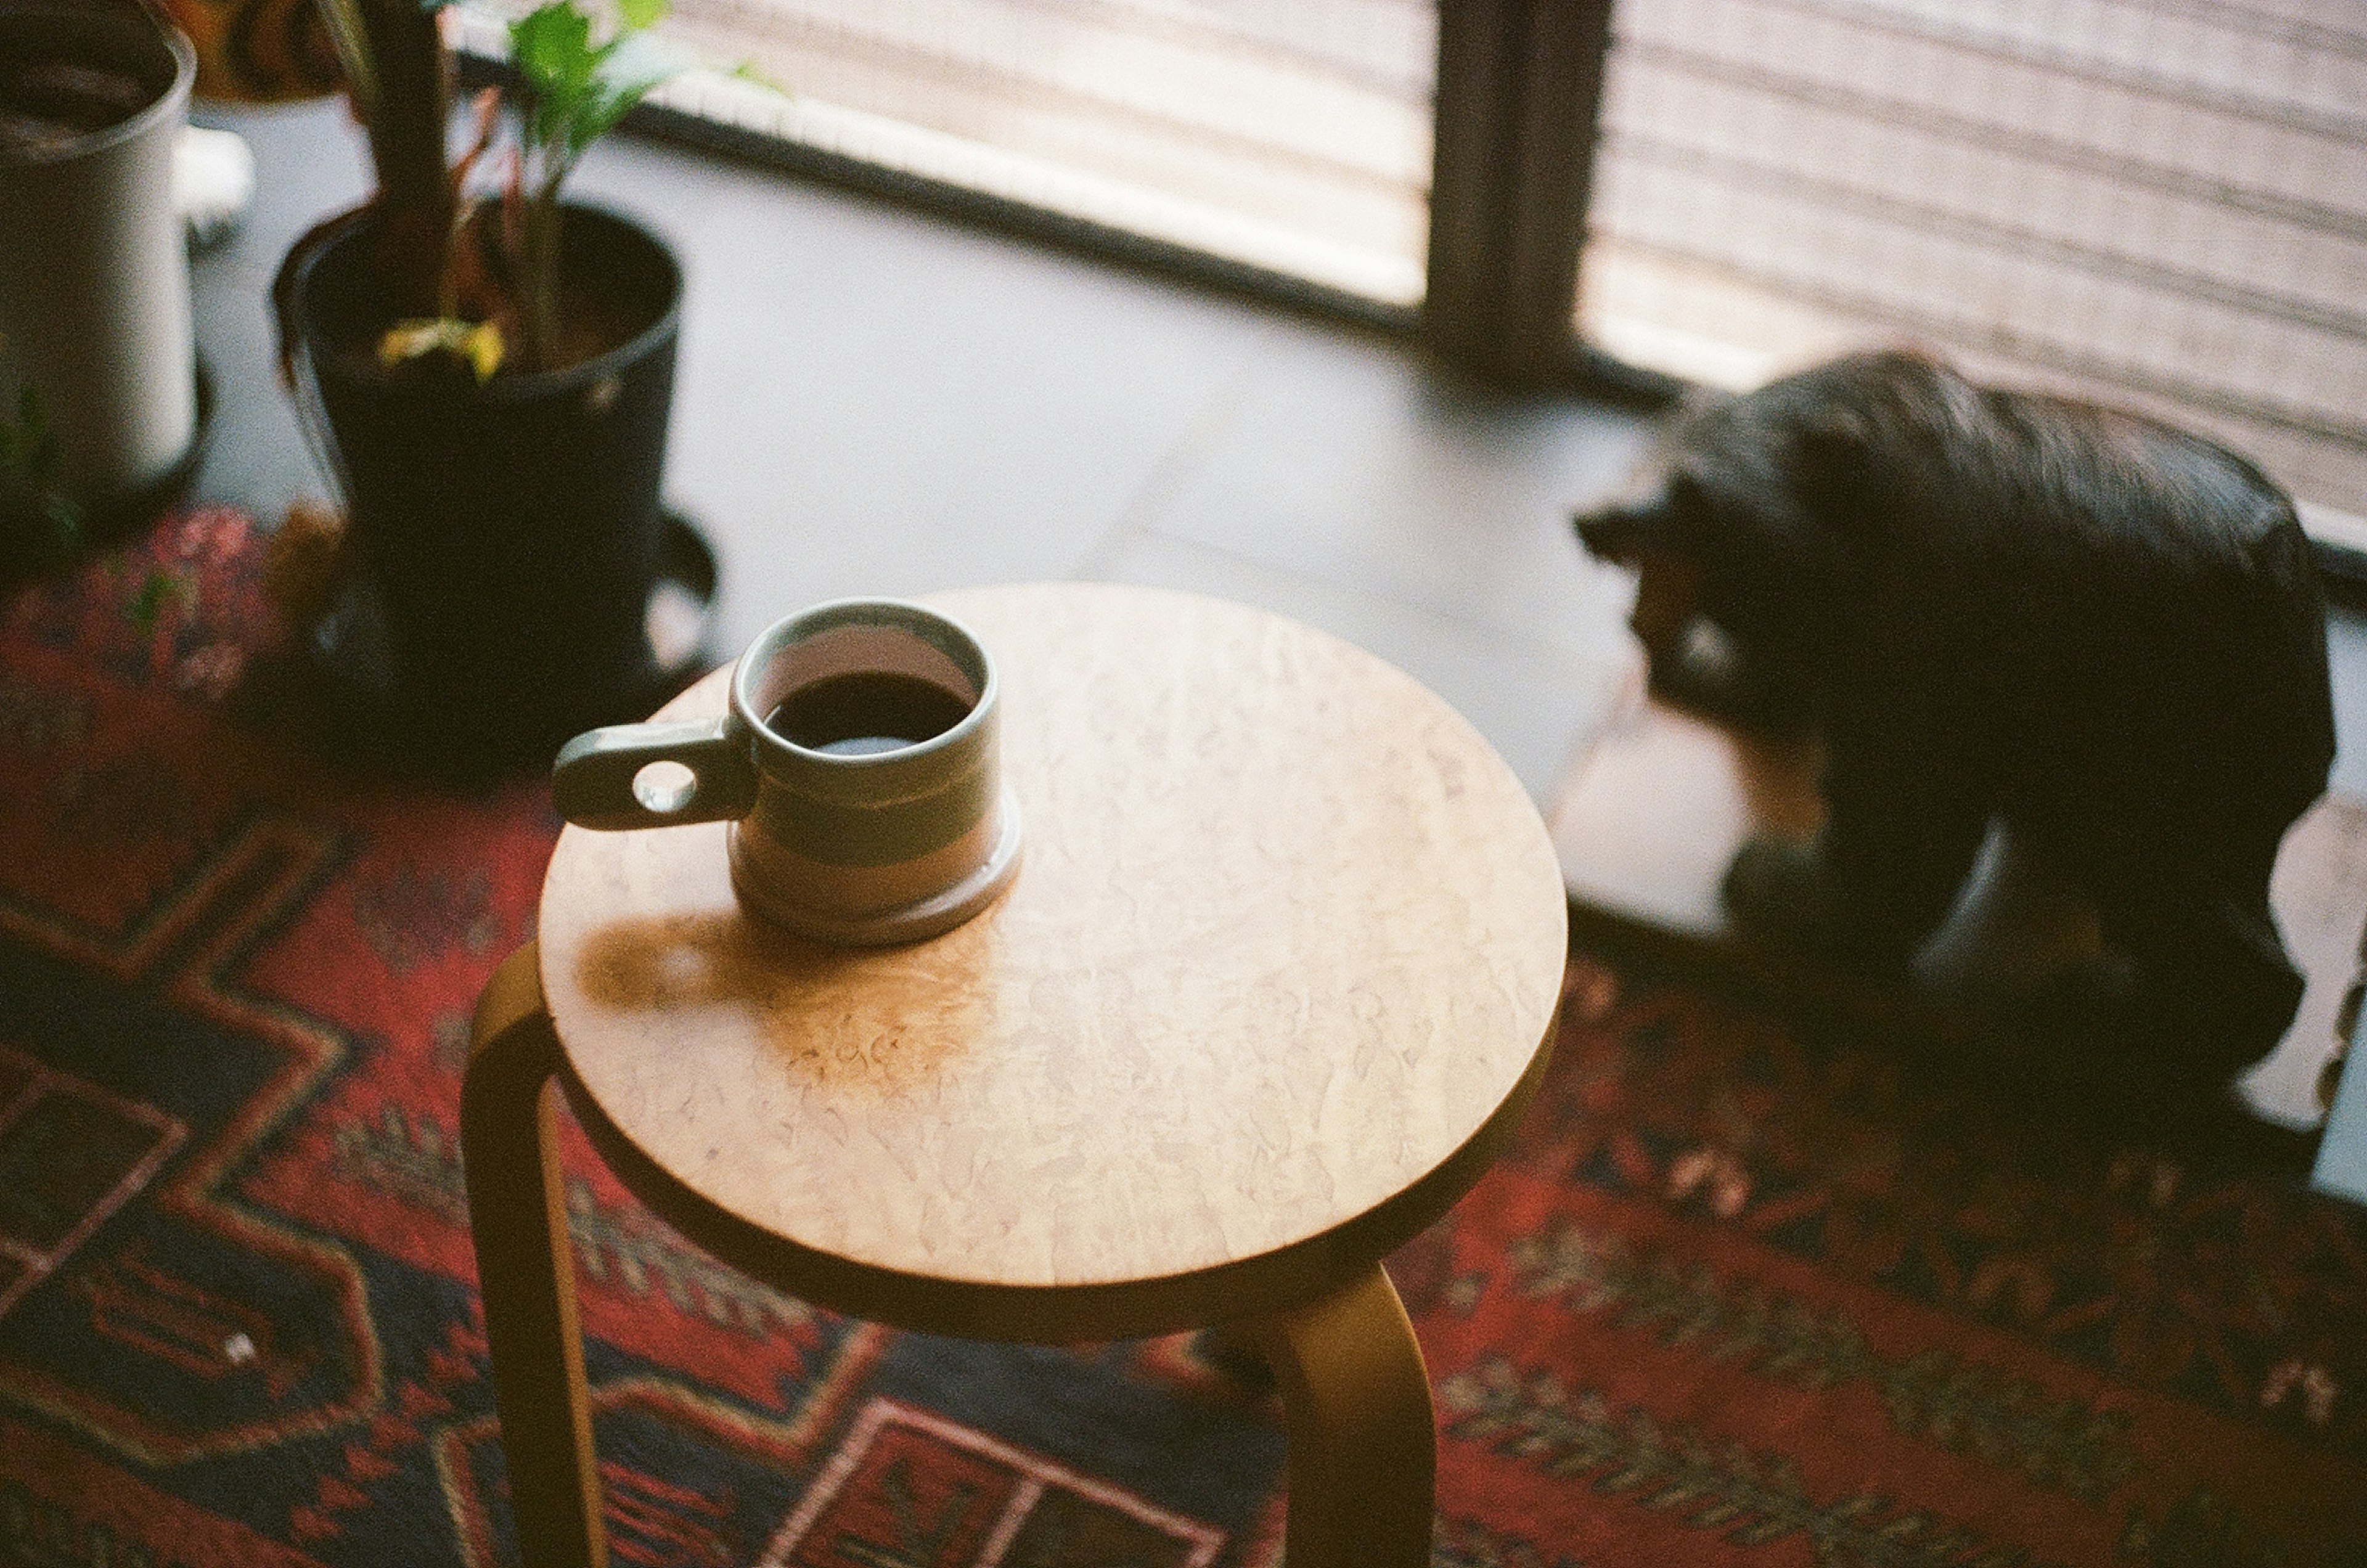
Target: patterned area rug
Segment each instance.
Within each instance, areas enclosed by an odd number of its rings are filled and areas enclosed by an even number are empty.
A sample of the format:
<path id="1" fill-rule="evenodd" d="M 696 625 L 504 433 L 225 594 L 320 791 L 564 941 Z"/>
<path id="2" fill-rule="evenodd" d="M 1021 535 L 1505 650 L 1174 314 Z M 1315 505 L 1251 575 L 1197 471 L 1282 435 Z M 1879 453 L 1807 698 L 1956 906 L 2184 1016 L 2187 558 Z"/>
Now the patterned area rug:
<path id="1" fill-rule="evenodd" d="M 238 515 L 204 511 L 168 524 L 142 551 L 0 605 L 0 1559 L 31 1564 L 482 1564 L 514 1560 L 454 1145 L 468 1010 L 491 966 L 525 937 L 556 822 L 535 784 L 459 799 L 348 780 L 239 719 L 241 670 L 269 635 L 255 542 Z M 2367 1551 L 2367 1218 L 2276 1178 L 2204 1169 L 2156 1150 L 2089 1150 L 1919 1096 L 1881 1043 L 1816 1042 L 1671 977 L 1575 956 L 1553 1075 L 1515 1152 L 1455 1213 L 1391 1261 L 1431 1360 L 1441 1430 L 1441 1567 L 2341 1563 Z M 700 1255 L 626 1198 L 579 1145 L 569 1179 L 608 1517 L 620 1563 L 876 1568 L 1277 1563 L 1283 1441 L 1255 1371 L 1190 1338 L 1050 1351 L 978 1347 L 844 1320 L 750 1282 Z M 159 563 L 196 591 L 159 593 Z"/>

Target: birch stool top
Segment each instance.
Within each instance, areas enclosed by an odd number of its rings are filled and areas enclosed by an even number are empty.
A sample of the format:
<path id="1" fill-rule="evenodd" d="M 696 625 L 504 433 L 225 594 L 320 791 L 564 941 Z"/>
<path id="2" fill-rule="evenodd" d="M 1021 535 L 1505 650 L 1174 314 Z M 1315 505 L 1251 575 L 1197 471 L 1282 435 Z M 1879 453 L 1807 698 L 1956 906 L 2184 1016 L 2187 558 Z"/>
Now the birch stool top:
<path id="1" fill-rule="evenodd" d="M 1541 1071 L 1566 953 L 1566 897 L 1552 846 L 1523 788 L 1468 724 L 1412 679 L 1342 641 L 1272 615 L 1201 597 L 1112 585 L 1046 584 L 942 593 L 928 602 L 969 625 L 1001 666 L 1004 769 L 1024 814 L 1025 862 L 1009 894 L 965 927 L 908 948 L 857 951 L 815 947 L 742 916 L 730 893 L 720 823 L 605 834 L 570 827 L 561 836 L 540 904 L 541 980 L 564 1052 L 568 1097 L 602 1154 L 670 1221 L 722 1258 L 835 1309 L 934 1332 L 1049 1342 L 1161 1333 L 1275 1311 L 1349 1280 L 1455 1202 L 1501 1149 Z M 718 671 L 669 705 L 666 717 L 721 712 L 727 672 Z"/>

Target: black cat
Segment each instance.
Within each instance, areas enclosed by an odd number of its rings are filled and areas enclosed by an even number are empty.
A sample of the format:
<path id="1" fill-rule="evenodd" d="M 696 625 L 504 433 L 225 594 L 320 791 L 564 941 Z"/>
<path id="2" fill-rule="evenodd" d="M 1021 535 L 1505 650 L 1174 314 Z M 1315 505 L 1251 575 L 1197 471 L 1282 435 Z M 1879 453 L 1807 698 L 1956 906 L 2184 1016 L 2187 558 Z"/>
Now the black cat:
<path id="1" fill-rule="evenodd" d="M 2282 833 L 2322 791 L 2335 749 L 2322 604 L 2310 550 L 2288 498 L 2250 463 L 2201 438 L 2146 419 L 2051 397 L 1984 389 L 1924 356 L 1887 352 L 1843 358 L 1705 409 L 1679 424 L 1652 493 L 1576 520 L 1590 552 L 1641 570 L 1635 625 L 1670 695 L 1757 726 L 1812 729 L 1825 741 L 1827 826 L 1813 846 L 1746 845 L 1726 878 L 1727 904 L 1744 925 L 1878 969 L 1900 969 L 1948 911 L 1994 818 L 2092 898 L 2106 953 L 2076 978 L 2085 1025 L 2155 1058 L 2162 1076 L 2218 1085 L 2273 1045 L 2291 1022 L 2303 988 L 2269 912 L 2268 880 Z"/>

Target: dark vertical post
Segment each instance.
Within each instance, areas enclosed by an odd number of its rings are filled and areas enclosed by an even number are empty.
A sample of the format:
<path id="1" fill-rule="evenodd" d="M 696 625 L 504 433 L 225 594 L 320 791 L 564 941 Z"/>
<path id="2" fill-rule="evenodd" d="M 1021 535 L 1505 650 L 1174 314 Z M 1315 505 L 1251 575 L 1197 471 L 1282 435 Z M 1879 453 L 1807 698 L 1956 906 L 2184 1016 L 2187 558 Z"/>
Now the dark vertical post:
<path id="1" fill-rule="evenodd" d="M 1426 341 L 1444 360 L 1488 379 L 1517 387 L 1569 386 L 1582 364 L 1573 328 L 1580 248 L 1583 242 L 1613 0 L 1441 0 L 1430 248 L 1423 326 Z"/>
<path id="2" fill-rule="evenodd" d="M 1437 56 L 1427 276 L 1421 323 L 1424 339 L 1434 353 L 1450 363 L 1474 368 L 1489 358 L 1505 260 L 1501 243 L 1506 107 L 1517 97 L 1518 80 L 1508 63 L 1516 59 L 1529 0 L 1439 0 Z"/>

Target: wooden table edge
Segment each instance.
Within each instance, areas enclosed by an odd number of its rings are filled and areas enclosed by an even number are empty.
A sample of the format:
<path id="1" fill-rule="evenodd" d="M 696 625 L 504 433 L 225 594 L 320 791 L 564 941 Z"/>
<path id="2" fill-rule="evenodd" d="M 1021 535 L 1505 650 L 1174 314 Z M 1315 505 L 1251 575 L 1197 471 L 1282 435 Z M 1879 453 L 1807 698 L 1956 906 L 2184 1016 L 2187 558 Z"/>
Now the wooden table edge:
<path id="1" fill-rule="evenodd" d="M 585 1089 L 562 1048 L 558 1073 L 571 1108 L 600 1158 L 635 1196 L 671 1225 L 717 1258 L 802 1301 L 842 1314 L 909 1330 L 979 1340 L 1057 1345 L 1150 1337 L 1267 1318 L 1344 1288 L 1452 1208 L 1495 1163 L 1524 1116 L 1550 1064 L 1560 1014 L 1557 1000 L 1526 1067 L 1497 1108 L 1460 1146 L 1410 1185 L 1345 1222 L 1268 1252 L 1171 1276 L 1117 1281 L 1019 1286 L 924 1276 L 843 1258 L 792 1240 L 730 1213 L 674 1176 L 634 1145 Z"/>

